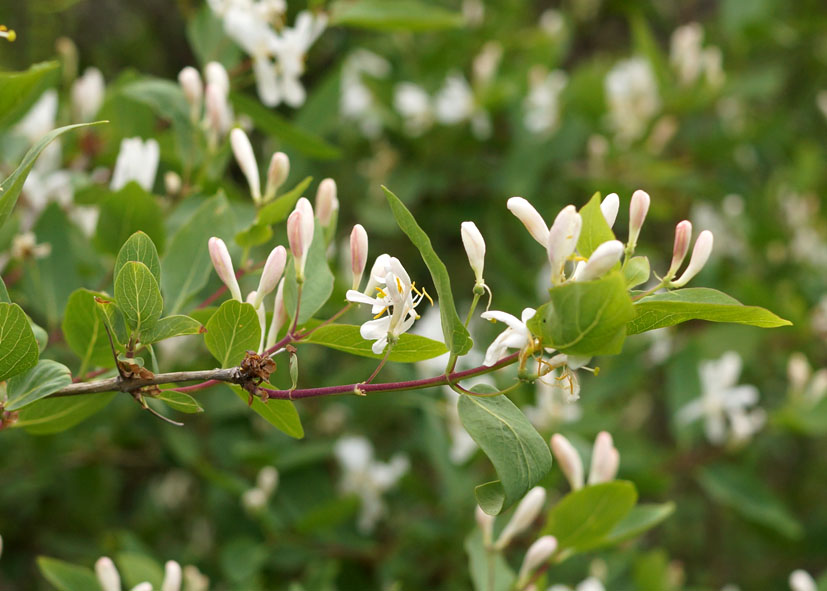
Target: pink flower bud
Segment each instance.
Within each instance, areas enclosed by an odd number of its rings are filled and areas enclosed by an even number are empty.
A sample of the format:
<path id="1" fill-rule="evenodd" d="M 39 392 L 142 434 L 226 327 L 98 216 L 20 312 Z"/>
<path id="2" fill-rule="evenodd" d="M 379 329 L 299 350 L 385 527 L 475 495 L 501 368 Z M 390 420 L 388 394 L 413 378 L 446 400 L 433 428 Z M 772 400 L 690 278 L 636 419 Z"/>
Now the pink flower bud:
<path id="1" fill-rule="evenodd" d="M 273 314 L 267 336 L 266 347 L 268 349 L 272 348 L 277 342 L 279 332 L 288 320 L 287 312 L 284 303 L 284 285 L 285 281 L 283 277 L 278 285 L 276 292 Z"/>
<path id="2" fill-rule="evenodd" d="M 205 77 L 208 84 L 213 84 L 222 91 L 224 95 L 228 94 L 230 89 L 229 76 L 224 66 L 218 62 L 213 61 L 206 64 L 205 69 Z"/>
<path id="3" fill-rule="evenodd" d="M 573 277 L 577 281 L 588 281 L 599 278 L 612 269 L 620 260 L 623 255 L 624 247 L 620 241 L 616 240 L 612 240 L 600 244 L 594 251 L 586 263 L 578 267 Z"/>
<path id="4" fill-rule="evenodd" d="M 253 304 L 257 309 L 261 304 L 263 298 L 274 290 L 283 273 L 287 258 L 286 250 L 283 246 L 279 245 L 271 251 L 265 263 L 257 290 L 256 289 L 257 297 Z"/>
<path id="5" fill-rule="evenodd" d="M 696 275 L 703 269 L 711 254 L 713 246 L 713 235 L 709 230 L 703 230 L 696 240 L 694 248 L 688 265 L 682 276 L 670 284 L 674 287 L 681 287 L 685 285 Z"/>
<path id="6" fill-rule="evenodd" d="M 523 499 L 519 503 L 506 527 L 502 530 L 496 543 L 495 547 L 500 550 L 506 547 L 516 535 L 520 534 L 530 526 L 538 516 L 542 510 L 546 499 L 546 492 L 543 487 L 537 486 L 528 491 Z"/>
<path id="7" fill-rule="evenodd" d="M 548 235 L 547 252 L 551 268 L 552 285 L 557 285 L 563 282 L 565 264 L 568 259 L 575 251 L 582 225 L 582 218 L 573 205 L 568 205 L 560 211 L 550 229 Z"/>
<path id="8" fill-rule="evenodd" d="M 298 201 L 294 210 L 287 219 L 287 232 L 291 250 L 295 261 L 297 279 L 301 282 L 304 278 L 304 272 L 309 248 L 313 238 L 314 230 L 314 219 L 312 206 L 306 198 L 302 197 Z"/>
<path id="9" fill-rule="evenodd" d="M 632 251 L 636 247 L 639 235 L 644 222 L 647 215 L 650 203 L 650 196 L 645 192 L 641 190 L 636 190 L 632 196 L 630 207 L 629 236 L 628 244 Z"/>
<path id="10" fill-rule="evenodd" d="M 484 263 L 486 248 L 485 242 L 479 230 L 473 222 L 468 221 L 461 223 L 461 238 L 469 260 L 470 265 L 475 275 L 476 285 L 484 285 L 483 277 Z"/>
<path id="11" fill-rule="evenodd" d="M 339 202 L 337 198 L 337 187 L 335 181 L 331 178 L 327 178 L 322 180 L 318 187 L 315 201 L 316 205 L 316 215 L 323 227 L 328 227 L 333 220 L 339 209 Z"/>
<path id="12" fill-rule="evenodd" d="M 688 251 L 691 240 L 692 226 L 691 222 L 687 220 L 683 220 L 677 224 L 675 232 L 675 238 L 673 250 L 673 257 L 667 277 L 673 277 L 683 262 Z"/>
<path id="13" fill-rule="evenodd" d="M 226 94 L 220 86 L 212 83 L 207 83 L 205 91 L 205 102 L 206 124 L 208 130 L 214 138 L 225 135 L 230 126 L 232 117 L 227 100 Z"/>
<path id="14" fill-rule="evenodd" d="M 368 236 L 363 226 L 357 223 L 353 228 L 350 238 L 351 264 L 351 268 L 353 276 L 352 285 L 352 290 L 358 290 L 366 264 L 368 252 Z"/>
<path id="15" fill-rule="evenodd" d="M 507 207 L 524 225 L 534 239 L 542 245 L 546 246 L 548 242 L 549 229 L 541 215 L 537 211 L 528 201 L 521 197 L 512 197 L 507 202 Z"/>
<path id="16" fill-rule="evenodd" d="M 611 193 L 605 197 L 600 206 L 603 216 L 610 228 L 613 227 L 616 220 L 620 205 L 617 193 Z"/>
<path id="17" fill-rule="evenodd" d="M 589 485 L 597 484 L 613 480 L 619 467 L 619 452 L 613 445 L 613 441 L 611 436 L 607 431 L 602 431 L 596 436 L 592 454 L 590 470 L 588 480 Z"/>
<path id="18" fill-rule="evenodd" d="M 551 439 L 551 449 L 570 485 L 573 490 L 578 490 L 584 486 L 584 469 L 582 461 L 578 453 L 571 443 L 562 434 L 554 434 Z"/>
<path id="19" fill-rule="evenodd" d="M 229 289 L 233 298 L 240 302 L 242 301 L 240 289 L 234 270 L 232 262 L 226 245 L 222 239 L 215 237 L 209 238 L 208 247 L 210 256 L 214 267 L 219 277 Z"/>
<path id="20" fill-rule="evenodd" d="M 260 180 L 258 167 L 254 152 L 248 137 L 246 133 L 240 128 L 234 128 L 231 132 L 230 139 L 233 152 L 238 163 L 248 183 L 254 202 L 259 203 L 261 199 Z"/>
<path id="21" fill-rule="evenodd" d="M 488 547 L 491 543 L 493 534 L 493 528 L 495 517 L 484 512 L 480 506 L 477 506 L 475 510 L 475 519 L 482 533 L 483 541 L 484 545 Z"/>
<path id="22" fill-rule="evenodd" d="M 182 583 L 182 569 L 178 562 L 170 560 L 165 563 L 165 575 L 161 587 L 161 591 L 180 591 Z"/>
<path id="23" fill-rule="evenodd" d="M 190 116 L 193 121 L 197 121 L 200 116 L 202 105 L 203 91 L 203 84 L 199 72 L 191 66 L 187 66 L 181 70 L 178 76 L 178 80 L 188 104 L 190 105 Z"/>
<path id="24" fill-rule="evenodd" d="M 557 548 L 557 541 L 555 537 L 550 535 L 539 537 L 528 549 L 519 572 L 519 580 L 523 581 L 527 580 L 530 574 L 549 560 Z"/>
<path id="25" fill-rule="evenodd" d="M 121 591 L 121 583 L 119 574 L 112 560 L 108 557 L 100 557 L 95 564 L 95 572 L 102 591 Z"/>
<path id="26" fill-rule="evenodd" d="M 267 181 L 264 200 L 268 201 L 275 197 L 277 191 L 284 183 L 289 175 L 290 165 L 289 157 L 284 152 L 275 152 L 271 158 L 267 174 Z"/>

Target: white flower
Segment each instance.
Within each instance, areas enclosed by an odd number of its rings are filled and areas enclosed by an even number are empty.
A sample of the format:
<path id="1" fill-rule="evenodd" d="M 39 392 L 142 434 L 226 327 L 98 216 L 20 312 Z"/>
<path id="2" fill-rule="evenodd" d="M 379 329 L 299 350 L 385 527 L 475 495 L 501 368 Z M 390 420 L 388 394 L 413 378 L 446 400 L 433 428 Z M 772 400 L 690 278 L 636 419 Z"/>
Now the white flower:
<path id="1" fill-rule="evenodd" d="M 158 142 L 151 138 L 145 141 L 138 137 L 132 138 L 123 138 L 110 185 L 111 191 L 118 191 L 131 181 L 136 181 L 145 191 L 151 191 L 154 183 L 160 156 L 160 148 Z"/>
<path id="2" fill-rule="evenodd" d="M 34 144 L 44 135 L 54 129 L 58 107 L 58 95 L 56 89 L 50 89 L 45 91 L 19 122 L 15 125 L 14 130 L 17 134 L 26 138 L 30 144 Z"/>
<path id="3" fill-rule="evenodd" d="M 390 462 L 386 463 L 375 460 L 372 444 L 366 438 L 353 436 L 340 438 L 335 444 L 334 453 L 343 471 L 340 487 L 344 493 L 357 495 L 361 501 L 361 509 L 357 524 L 361 532 L 368 533 L 373 529 L 385 510 L 382 494 L 393 487 L 409 468 L 409 462 L 406 456 L 399 454 L 393 457 Z"/>
<path id="4" fill-rule="evenodd" d="M 651 119 L 660 110 L 660 99 L 655 77 L 649 62 L 643 58 L 636 57 L 619 62 L 611 69 L 605 80 L 605 90 L 608 103 L 610 123 L 616 134 L 617 140 L 623 144 L 627 144 L 641 137 Z"/>
<path id="5" fill-rule="evenodd" d="M 315 201 L 316 205 L 315 207 L 316 215 L 322 227 L 328 227 L 331 223 L 335 219 L 339 209 L 339 202 L 337 196 L 337 186 L 335 182 L 332 178 L 326 178 L 321 181 L 318 187 Z"/>
<path id="6" fill-rule="evenodd" d="M 284 183 L 287 179 L 289 175 L 290 165 L 289 157 L 284 152 L 275 152 L 272 156 L 267 172 L 267 177 L 265 193 L 263 199 L 265 203 L 269 201 L 275 197 L 278 190 Z"/>
<path id="7" fill-rule="evenodd" d="M 504 357 L 508 349 L 521 349 L 533 343 L 533 338 L 526 324 L 535 314 L 536 310 L 532 308 L 524 308 L 520 320 L 512 315 L 501 311 L 490 311 L 480 314 L 483 319 L 504 322 L 508 326 L 492 343 L 487 349 L 483 365 L 491 366 Z"/>
<path id="8" fill-rule="evenodd" d="M 403 119 L 404 126 L 406 133 L 415 137 L 420 135 L 432 126 L 434 114 L 431 102 L 431 98 L 425 89 L 413 82 L 401 82 L 394 88 L 394 107 Z"/>
<path id="9" fill-rule="evenodd" d="M 562 424 L 576 422 L 582 417 L 582 409 L 573 397 L 568 380 L 564 379 L 536 380 L 535 385 L 535 404 L 523 408 L 524 413 L 531 423 L 540 431 L 544 431 Z"/>
<path id="10" fill-rule="evenodd" d="M 814 406 L 827 395 L 827 368 L 821 368 L 814 373 L 804 353 L 797 352 L 791 355 L 788 362 L 787 371 L 789 386 L 789 394 L 792 399 L 802 402 L 809 406 Z"/>
<path id="11" fill-rule="evenodd" d="M 719 86 L 725 81 L 721 63 L 722 57 L 720 49 L 713 46 L 703 49 L 702 45 L 704 33 L 702 26 L 695 21 L 679 27 L 673 32 L 670 42 L 670 63 L 676 71 L 681 84 L 687 86 L 695 83 L 703 72 L 707 81 L 713 87 Z"/>
<path id="12" fill-rule="evenodd" d="M 103 102 L 105 89 L 105 84 L 103 76 L 100 70 L 94 67 L 88 67 L 84 72 L 84 74 L 73 82 L 71 89 L 72 108 L 74 120 L 80 122 L 87 122 L 92 120 L 99 110 Z"/>
<path id="13" fill-rule="evenodd" d="M 231 132 L 230 137 L 232 150 L 239 166 L 247 181 L 254 203 L 261 203 L 261 198 L 260 179 L 257 161 L 250 141 L 243 129 L 236 127 Z"/>
<path id="14" fill-rule="evenodd" d="M 529 71 L 529 91 L 523 102 L 524 115 L 523 122 L 525 126 L 530 132 L 541 135 L 548 135 L 555 131 L 559 123 L 560 107 L 560 96 L 567 83 L 568 77 L 562 70 L 555 70 L 548 73 L 543 66 L 536 66 Z"/>
<path id="15" fill-rule="evenodd" d="M 434 112 L 436 120 L 445 125 L 455 125 L 466 121 L 470 121 L 474 136 L 478 139 L 486 139 L 491 134 L 491 124 L 488 114 L 477 103 L 472 88 L 462 74 L 455 72 L 447 76 L 442 87 L 434 97 Z"/>
<path id="16" fill-rule="evenodd" d="M 415 320 L 419 317 L 415 310 L 424 298 L 431 299 L 424 290 L 418 290 L 401 264 L 395 257 L 388 257 L 386 266 L 377 270 L 378 274 L 371 279 L 376 281 L 377 296 L 373 297 L 352 289 L 347 292 L 346 299 L 351 302 L 371 305 L 374 319 L 366 322 L 360 327 L 360 334 L 366 340 L 375 340 L 371 350 L 376 354 L 381 354 L 389 343 L 393 343 L 412 326 Z"/>
<path id="17" fill-rule="evenodd" d="M 389 75 L 391 67 L 387 61 L 379 55 L 363 49 L 358 49 L 347 57 L 342 68 L 341 85 L 341 92 L 339 104 L 340 113 L 344 118 L 355 122 L 363 135 L 369 138 L 377 137 L 381 131 L 383 123 L 382 109 L 376 98 L 369 87 L 365 83 L 363 78 L 367 76 L 377 79 L 385 78 Z"/>
<path id="18" fill-rule="evenodd" d="M 705 419 L 705 433 L 710 442 L 716 445 L 721 445 L 729 439 L 735 443 L 746 441 L 763 426 L 766 417 L 763 409 L 753 408 L 758 401 L 759 393 L 756 387 L 751 385 L 736 385 L 742 368 L 742 358 L 734 351 L 725 352 L 721 359 L 701 362 L 699 369 L 702 392 L 699 398 L 688 403 L 679 410 L 676 417 L 679 424 L 688 424 L 701 418 Z M 729 422 L 729 435 L 727 426 Z"/>
<path id="19" fill-rule="evenodd" d="M 95 564 L 95 574 L 102 591 L 121 591 L 121 580 L 117 568 L 111 559 L 107 557 L 101 557 Z M 178 562 L 172 561 L 167 561 L 165 565 L 165 572 L 160 591 L 181 591 L 182 577 L 182 570 Z M 147 582 L 143 582 L 131 588 L 131 591 L 152 591 L 153 587 L 151 583 Z"/>
<path id="20" fill-rule="evenodd" d="M 801 569 L 799 569 L 792 572 L 789 577 L 789 584 L 791 591 L 817 591 L 818 586 L 814 578 L 807 572 Z"/>

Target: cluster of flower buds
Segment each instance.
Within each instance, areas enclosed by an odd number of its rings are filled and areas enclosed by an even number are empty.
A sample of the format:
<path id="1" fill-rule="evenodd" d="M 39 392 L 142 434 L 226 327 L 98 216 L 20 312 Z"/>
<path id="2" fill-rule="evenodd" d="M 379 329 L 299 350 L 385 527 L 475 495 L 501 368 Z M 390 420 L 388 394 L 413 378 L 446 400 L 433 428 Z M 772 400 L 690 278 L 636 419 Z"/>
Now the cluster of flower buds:
<path id="1" fill-rule="evenodd" d="M 233 128 L 230 134 L 231 147 L 238 164 L 247 181 L 253 201 L 258 207 L 274 199 L 278 190 L 285 182 L 289 174 L 290 164 L 288 156 L 282 152 L 277 152 L 272 155 L 267 172 L 267 178 L 264 192 L 262 195 L 259 168 L 251 143 L 246 133 L 240 128 Z"/>
<path id="2" fill-rule="evenodd" d="M 265 263 L 257 289 L 249 293 L 246 299 L 256 310 L 261 328 L 261 335 L 260 352 L 264 351 L 266 334 L 266 343 L 275 342 L 276 336 L 282 325 L 285 314 L 283 300 L 283 281 L 282 277 L 286 264 L 287 255 L 286 250 L 283 246 L 279 245 L 271 251 Z M 224 241 L 216 237 L 211 237 L 208 243 L 209 253 L 215 270 L 219 277 L 229 290 L 233 299 L 242 302 L 241 290 L 235 273 L 231 257 Z M 273 319 L 270 326 L 270 334 L 267 334 L 266 319 L 266 313 L 263 304 L 264 298 L 278 286 Z"/>
<path id="3" fill-rule="evenodd" d="M 122 591 L 120 575 L 113 561 L 108 557 L 103 556 L 95 564 L 95 574 L 102 591 Z M 159 591 L 181 591 L 183 579 L 183 573 L 180 564 L 171 560 L 166 562 L 164 570 L 164 577 Z M 131 591 L 153 591 L 153 585 L 148 582 L 143 582 L 133 587 Z"/>
<path id="4" fill-rule="evenodd" d="M 669 271 L 664 279 L 667 287 L 683 287 L 702 270 L 711 255 L 713 244 L 713 234 L 707 230 L 702 231 L 696 240 L 689 263 L 680 277 L 674 281 L 673 278 L 682 264 L 688 251 L 691 239 L 692 227 L 691 222 L 683 220 L 676 227 L 673 256 Z"/>
<path id="5" fill-rule="evenodd" d="M 618 471 L 620 460 L 619 452 L 614 446 L 612 437 L 607 431 L 601 431 L 595 438 L 587 484 L 592 485 L 610 481 L 614 479 Z M 562 434 L 554 434 L 550 441 L 551 449 L 570 485 L 573 490 L 578 490 L 584 487 L 584 466 L 579 454 L 571 443 Z"/>
<path id="6" fill-rule="evenodd" d="M 178 76 L 178 80 L 186 100 L 190 107 L 190 118 L 193 123 L 201 121 L 201 125 L 206 132 L 209 146 L 213 151 L 217 147 L 219 140 L 225 137 L 232 125 L 234 116 L 229 101 L 230 82 L 227 72 L 223 65 L 218 62 L 209 62 L 205 67 L 204 73 L 206 84 L 203 83 L 199 72 L 195 68 L 188 66 L 182 69 Z"/>
<path id="7" fill-rule="evenodd" d="M 278 486 L 279 476 L 277 469 L 272 466 L 266 466 L 258 472 L 256 479 L 256 485 L 243 493 L 241 500 L 242 504 L 246 510 L 252 513 L 256 513 L 264 509 Z"/>

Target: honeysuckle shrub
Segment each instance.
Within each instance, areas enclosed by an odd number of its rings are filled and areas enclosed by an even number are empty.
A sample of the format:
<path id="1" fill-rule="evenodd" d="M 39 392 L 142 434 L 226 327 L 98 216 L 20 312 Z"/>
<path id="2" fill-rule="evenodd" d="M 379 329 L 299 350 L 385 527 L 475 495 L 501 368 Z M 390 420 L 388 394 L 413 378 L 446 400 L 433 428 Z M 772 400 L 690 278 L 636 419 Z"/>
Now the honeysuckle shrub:
<path id="1" fill-rule="evenodd" d="M 575 2 L 552 8 L 531 3 L 337 1 L 297 4 L 271 1 L 213 0 L 206 3 L 125 5 L 118 12 L 29 1 L 0 13 L 0 237 L 3 289 L 0 293 L 0 439 L 0 587 L 15 589 L 353 589 L 357 588 L 624 589 L 822 588 L 824 581 L 823 443 L 827 425 L 825 254 L 823 131 L 827 121 L 823 6 L 725 3 L 703 8 Z"/>

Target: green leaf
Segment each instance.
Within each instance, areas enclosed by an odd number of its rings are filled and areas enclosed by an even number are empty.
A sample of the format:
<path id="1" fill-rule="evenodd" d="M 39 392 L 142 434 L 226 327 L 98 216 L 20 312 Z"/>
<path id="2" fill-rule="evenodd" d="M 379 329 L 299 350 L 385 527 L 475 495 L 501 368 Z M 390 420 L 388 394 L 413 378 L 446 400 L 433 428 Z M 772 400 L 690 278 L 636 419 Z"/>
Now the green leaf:
<path id="1" fill-rule="evenodd" d="M 457 28 L 463 26 L 464 20 L 460 13 L 449 11 L 437 5 L 413 0 L 394 0 L 390 2 L 382 0 L 338 0 L 331 5 L 331 24 L 384 31 L 425 31 Z"/>
<path id="2" fill-rule="evenodd" d="M 130 336 L 123 313 L 118 306 L 115 301 L 108 297 L 103 297 L 95 296 L 95 302 L 101 319 L 109 330 L 115 344 L 125 345 Z M 104 364 L 108 366 L 108 362 Z"/>
<path id="3" fill-rule="evenodd" d="M 52 434 L 66 430 L 76 425 L 104 408 L 114 397 L 116 393 L 108 393 L 104 394 L 97 394 L 43 399 L 20 410 L 15 427 L 26 429 L 29 433 L 37 435 Z"/>
<path id="4" fill-rule="evenodd" d="M 311 244 L 305 268 L 305 281 L 302 287 L 302 294 L 298 322 L 302 324 L 308 321 L 329 299 L 334 287 L 334 277 L 329 268 L 326 255 L 327 248 L 323 236 L 323 229 L 319 222 L 315 220 L 314 238 Z M 284 299 L 286 308 L 292 319 L 295 314 L 297 295 L 297 283 L 295 277 L 295 260 L 291 259 L 285 272 L 287 279 L 285 284 Z"/>
<path id="5" fill-rule="evenodd" d="M 784 505 L 762 481 L 750 472 L 741 467 L 723 464 L 714 464 L 701 469 L 697 475 L 698 481 L 705 491 L 717 502 L 731 509 L 749 521 L 770 528 L 785 537 L 792 540 L 800 539 L 804 532 L 802 526 Z"/>
<path id="6" fill-rule="evenodd" d="M 248 115 L 259 129 L 266 134 L 274 137 L 310 157 L 321 159 L 336 159 L 341 157 L 340 150 L 323 139 L 291 123 L 279 115 L 273 110 L 262 105 L 258 100 L 243 94 L 230 92 L 230 100 L 236 111 Z"/>
<path id="7" fill-rule="evenodd" d="M 157 281 L 147 266 L 142 263 L 129 261 L 125 264 L 115 279 L 114 288 L 115 300 L 129 325 L 135 332 L 139 333 L 153 328 L 160 318 L 163 308 L 163 301 Z"/>
<path id="8" fill-rule="evenodd" d="M 234 240 L 241 248 L 250 248 L 267 242 L 271 239 L 273 232 L 270 226 L 255 223 L 236 234 Z"/>
<path id="9" fill-rule="evenodd" d="M 481 531 L 476 527 L 465 539 L 465 549 L 469 558 L 469 571 L 475 591 L 510 591 L 516 580 L 516 575 L 505 560 L 501 552 L 493 552 L 486 549 L 484 545 Z"/>
<path id="10" fill-rule="evenodd" d="M 206 324 L 205 342 L 209 352 L 220 362 L 222 369 L 236 366 L 244 359 L 247 350 L 257 350 L 260 344 L 261 330 L 257 313 L 251 304 L 238 302 L 232 299 L 224 302 Z"/>
<path id="11" fill-rule="evenodd" d="M 669 517 L 675 511 L 675 504 L 671 502 L 659 504 L 639 504 L 633 507 L 629 513 L 619 522 L 613 528 L 597 545 L 588 547 L 589 549 L 600 547 L 611 547 L 630 539 L 634 538 L 655 527 Z"/>
<path id="12" fill-rule="evenodd" d="M 476 498 L 481 508 L 488 514 L 496 515 L 521 498 L 528 490 L 539 482 L 551 469 L 552 459 L 548 445 L 516 405 L 504 395 L 486 397 L 480 396 L 464 395 L 459 398 L 459 417 L 465 429 L 493 463 L 499 479 L 476 487 Z M 480 384 L 471 389 L 476 393 L 486 395 L 497 391 L 491 386 Z"/>
<path id="13" fill-rule="evenodd" d="M 151 272 L 160 286 L 161 278 L 160 260 L 155 245 L 146 233 L 139 231 L 131 235 L 119 250 L 116 260 L 113 273 L 113 277 L 117 277 L 121 269 L 127 262 L 131 261 L 143 263 Z"/>
<path id="14" fill-rule="evenodd" d="M 23 72 L 0 72 L 0 130 L 19 120 L 36 102 L 45 90 L 57 82 L 59 65 L 57 61 L 36 63 Z"/>
<path id="15" fill-rule="evenodd" d="M 38 360 L 38 346 L 27 316 L 17 304 L 0 303 L 0 381 L 4 381 L 35 366 Z"/>
<path id="16" fill-rule="evenodd" d="M 384 359 L 384 353 L 379 355 L 372 353 L 371 342 L 361 337 L 359 325 L 330 324 L 316 328 L 307 339 L 303 339 L 299 344 L 306 343 L 317 344 L 354 355 L 376 359 Z M 405 333 L 401 335 L 398 341 L 391 351 L 388 360 L 398 362 L 416 362 L 434 358 L 447 353 L 447 349 L 443 343 L 418 335 Z"/>
<path id="17" fill-rule="evenodd" d="M 792 323 L 761 307 L 743 305 L 737 300 L 717 290 L 706 288 L 688 288 L 650 296 L 642 299 L 634 305 L 635 316 L 627 326 L 627 334 L 636 334 L 663 327 L 671 326 L 691 320 L 701 320 L 741 324 L 766 328 L 784 326 Z"/>
<path id="18" fill-rule="evenodd" d="M 237 62 L 240 56 L 240 50 L 237 45 L 230 40 L 224 32 L 223 21 L 213 11 L 208 4 L 204 4 L 197 9 L 193 17 L 188 20 L 186 32 L 189 44 L 202 67 L 211 61 L 218 61 L 228 68 Z"/>
<path id="19" fill-rule="evenodd" d="M 171 390 L 163 390 L 156 398 L 162 401 L 173 409 L 180 412 L 190 414 L 203 412 L 203 408 L 193 397 L 188 394 Z"/>
<path id="20" fill-rule="evenodd" d="M 161 566 L 153 559 L 142 554 L 131 552 L 124 552 L 116 555 L 115 559 L 119 572 L 123 579 L 125 588 L 129 589 L 143 582 L 149 582 L 155 588 L 159 588 L 163 580 L 164 572 Z"/>
<path id="21" fill-rule="evenodd" d="M 2 227 L 13 210 L 26 179 L 40 154 L 52 140 L 69 131 L 80 128 L 105 122 L 98 122 L 70 125 L 55 129 L 45 135 L 27 152 L 19 166 L 15 169 L 13 173 L 0 184 L 0 227 Z M 4 113 L 1 108 L 0 113 Z"/>
<path id="22" fill-rule="evenodd" d="M 457 314 L 451 288 L 450 277 L 444 264 L 433 249 L 430 239 L 417 223 L 413 216 L 398 197 L 389 190 L 383 186 L 386 197 L 398 225 L 418 249 L 431 275 L 438 296 L 442 327 L 446 345 L 451 352 L 456 355 L 463 355 L 468 352 L 473 344 L 468 331 Z"/>
<path id="23" fill-rule="evenodd" d="M 298 439 L 303 438 L 304 434 L 303 428 L 297 411 L 292 401 L 275 399 L 269 400 L 265 403 L 258 398 L 254 398 L 251 406 L 252 410 L 273 426 L 291 437 Z M 231 388 L 246 405 L 249 401 L 249 394 L 238 386 L 231 386 Z M 264 387 L 272 387 L 267 384 Z"/>
<path id="24" fill-rule="evenodd" d="M 70 297 L 63 316 L 62 329 L 65 340 L 70 348 L 81 360 L 81 374 L 91 367 L 111 366 L 113 361 L 109 343 L 105 330 L 103 320 L 98 312 L 95 297 L 107 298 L 105 294 L 80 289 L 73 292 Z"/>
<path id="25" fill-rule="evenodd" d="M 185 315 L 174 315 L 159 319 L 157 323 L 149 329 L 142 332 L 140 336 L 140 342 L 144 344 L 150 344 L 154 343 L 178 336 L 197 334 L 203 331 L 204 327 L 197 320 Z"/>
<path id="26" fill-rule="evenodd" d="M 279 196 L 271 202 L 266 205 L 258 212 L 257 219 L 258 224 L 272 225 L 280 222 L 286 219 L 291 212 L 295 204 L 312 182 L 313 177 L 308 176 L 300 182 L 291 190 Z"/>
<path id="27" fill-rule="evenodd" d="M 8 400 L 5 406 L 5 410 L 10 411 L 18 410 L 67 386 L 72 383 L 71 372 L 67 367 L 53 360 L 40 360 L 35 366 L 24 373 L 16 375 L 8 381 L 7 390 Z"/>
<path id="28" fill-rule="evenodd" d="M 95 574 L 91 569 L 48 557 L 41 556 L 36 559 L 38 567 L 42 575 L 59 591 L 100 591 L 101 587 Z"/>
<path id="29" fill-rule="evenodd" d="M 549 290 L 550 301 L 539 308 L 528 324 L 529 330 L 542 339 L 544 347 L 553 347 L 566 354 L 589 356 L 618 353 L 621 349 L 625 335 L 626 324 L 633 316 L 634 312 L 623 275 L 617 270 L 597 280 L 582 282 L 569 282 Z"/>
<path id="30" fill-rule="evenodd" d="M 218 194 L 204 202 L 172 238 L 167 251 L 162 260 L 162 285 L 170 314 L 175 314 L 181 311 L 186 303 L 207 284 L 212 267 L 208 249 L 208 241 L 211 236 L 220 237 L 226 241 L 232 239 L 235 223 L 234 216 L 226 198 L 223 194 Z"/>
<path id="31" fill-rule="evenodd" d="M 11 303 L 11 301 L 4 281 L 0 277 L 0 303 Z"/>
<path id="32" fill-rule="evenodd" d="M 603 216 L 600 206 L 601 200 L 601 196 L 599 192 L 594 194 L 588 203 L 579 210 L 582 220 L 582 226 L 577 245 L 577 250 L 581 256 L 588 258 L 600 244 L 615 239 L 613 232 Z"/>
<path id="33" fill-rule="evenodd" d="M 647 257 L 641 256 L 635 256 L 625 262 L 622 271 L 626 280 L 627 288 L 631 289 L 648 281 L 651 273 L 649 261 Z"/>
<path id="34" fill-rule="evenodd" d="M 580 552 L 600 545 L 604 539 L 631 511 L 637 501 L 637 492 L 632 482 L 617 480 L 609 482 L 588 486 L 568 494 L 553 507 L 549 513 L 543 533 L 555 536 L 560 550 L 569 549 Z"/>
<path id="35" fill-rule="evenodd" d="M 107 195 L 100 204 L 100 214 L 96 228 L 95 241 L 102 250 L 115 255 L 128 238 L 137 231 L 143 231 L 150 236 L 158 249 L 163 250 L 165 232 L 163 224 L 164 216 L 155 198 L 133 180 L 118 191 Z"/>

